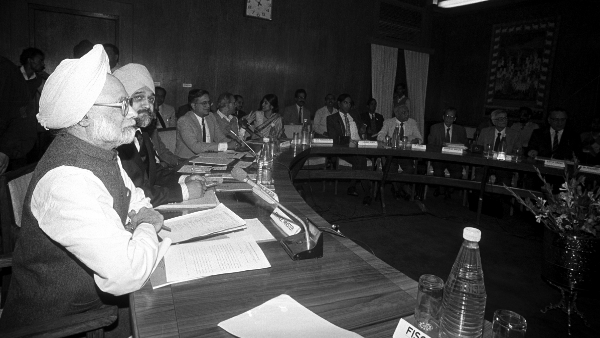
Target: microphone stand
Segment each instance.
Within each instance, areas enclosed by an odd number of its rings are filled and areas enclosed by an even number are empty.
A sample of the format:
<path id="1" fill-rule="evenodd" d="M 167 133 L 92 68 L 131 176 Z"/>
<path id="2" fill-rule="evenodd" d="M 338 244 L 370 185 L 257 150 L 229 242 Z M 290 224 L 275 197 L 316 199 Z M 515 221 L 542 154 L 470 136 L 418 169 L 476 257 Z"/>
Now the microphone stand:
<path id="1" fill-rule="evenodd" d="M 321 258 L 323 255 L 323 238 L 322 233 L 315 224 L 310 221 L 310 219 L 306 218 L 306 222 L 285 207 L 280 202 L 275 202 L 276 207 L 283 211 L 287 216 L 296 220 L 304 229 L 304 234 L 300 233 L 286 237 L 278 241 L 280 244 L 292 260 L 300 260 L 316 258 Z"/>

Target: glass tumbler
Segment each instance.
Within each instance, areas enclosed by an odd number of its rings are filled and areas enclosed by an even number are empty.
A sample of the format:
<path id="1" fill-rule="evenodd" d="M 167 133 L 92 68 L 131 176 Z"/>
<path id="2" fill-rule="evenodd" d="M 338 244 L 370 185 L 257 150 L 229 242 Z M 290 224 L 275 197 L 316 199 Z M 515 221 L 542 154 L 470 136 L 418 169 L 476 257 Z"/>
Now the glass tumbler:
<path id="1" fill-rule="evenodd" d="M 488 159 L 492 158 L 493 155 L 492 146 L 491 144 L 486 144 L 485 147 L 484 151 L 485 153 L 485 157 Z"/>
<path id="2" fill-rule="evenodd" d="M 522 316 L 512 311 L 508 310 L 501 310 L 503 309 L 494 311 L 492 330 L 492 338 L 521 338 L 525 337 L 527 326 L 526 319 Z"/>
<path id="3" fill-rule="evenodd" d="M 443 295 L 444 283 L 440 277 L 434 275 L 426 274 L 420 277 L 418 286 L 417 303 L 415 307 L 415 318 L 418 328 L 430 337 L 438 337 L 439 331 L 439 324 L 440 320 Z"/>

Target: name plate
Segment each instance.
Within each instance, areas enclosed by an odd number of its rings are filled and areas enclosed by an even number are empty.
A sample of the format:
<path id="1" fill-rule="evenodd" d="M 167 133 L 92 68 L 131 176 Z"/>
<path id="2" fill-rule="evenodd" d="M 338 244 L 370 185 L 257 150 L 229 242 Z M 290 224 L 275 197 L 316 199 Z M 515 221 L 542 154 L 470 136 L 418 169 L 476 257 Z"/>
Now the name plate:
<path id="1" fill-rule="evenodd" d="M 582 172 L 594 174 L 600 174 L 600 167 L 582 166 L 584 165 L 581 165 L 579 170 Z"/>
<path id="2" fill-rule="evenodd" d="M 565 166 L 565 165 L 564 161 L 556 160 L 544 160 L 544 166 L 548 167 L 559 168 L 564 168 Z"/>
<path id="3" fill-rule="evenodd" d="M 430 337 L 414 326 L 409 323 L 404 319 L 400 319 L 400 321 L 393 335 L 393 338 L 430 338 Z"/>
<path id="4" fill-rule="evenodd" d="M 280 142 L 280 148 L 289 148 L 291 145 L 292 141 L 291 141 L 287 140 L 289 141 L 284 141 Z"/>
<path id="5" fill-rule="evenodd" d="M 412 146 L 412 150 L 415 151 L 426 151 L 426 145 L 422 145 L 414 144 Z"/>
<path id="6" fill-rule="evenodd" d="M 508 159 L 506 159 L 506 154 L 503 152 L 498 152 L 496 159 L 500 161 L 504 161 Z"/>
<path id="7" fill-rule="evenodd" d="M 443 147 L 442 149 L 442 153 L 449 154 L 459 155 L 463 155 L 463 151 L 464 152 L 462 148 L 447 147 Z"/>
<path id="8" fill-rule="evenodd" d="M 313 138 L 312 140 L 312 144 L 333 144 L 333 139 L 327 138 Z"/>
<path id="9" fill-rule="evenodd" d="M 366 147 L 377 148 L 378 146 L 378 142 L 376 141 L 365 140 L 361 140 L 359 141 L 358 142 L 358 147 Z"/>
<path id="10" fill-rule="evenodd" d="M 273 191 L 262 184 L 260 183 L 256 183 L 256 187 L 253 187 L 253 191 L 258 195 L 266 195 L 272 199 L 277 202 L 279 202 L 278 195 Z"/>
<path id="11" fill-rule="evenodd" d="M 279 228 L 288 236 L 294 235 L 300 233 L 302 229 L 301 226 L 295 223 L 288 218 L 279 208 L 275 208 L 270 217 L 276 225 Z"/>

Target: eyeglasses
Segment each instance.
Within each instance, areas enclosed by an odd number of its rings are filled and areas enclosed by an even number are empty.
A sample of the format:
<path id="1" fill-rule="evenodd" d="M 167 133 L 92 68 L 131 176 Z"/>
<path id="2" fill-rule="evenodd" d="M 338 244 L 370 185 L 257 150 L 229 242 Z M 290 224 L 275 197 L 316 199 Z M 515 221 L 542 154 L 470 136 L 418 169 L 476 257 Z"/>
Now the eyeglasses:
<path id="1" fill-rule="evenodd" d="M 197 104 L 201 105 L 205 107 L 209 107 L 213 104 L 212 103 L 211 101 L 204 101 L 200 102 L 195 102 L 195 104 Z"/>
<path id="2" fill-rule="evenodd" d="M 95 103 L 92 105 L 96 106 L 100 106 L 116 108 L 120 108 L 121 112 L 124 117 L 127 116 L 131 100 L 130 98 L 124 98 L 121 102 L 113 103 Z"/>
<path id="3" fill-rule="evenodd" d="M 128 103 L 132 106 L 134 102 L 137 103 L 141 102 L 146 99 L 147 100 L 149 104 L 154 104 L 155 100 L 155 96 L 146 96 L 141 94 L 137 94 L 129 98 L 130 102 Z"/>
<path id="4" fill-rule="evenodd" d="M 507 117 L 501 117 L 499 118 L 493 119 L 493 121 L 507 121 Z"/>
<path id="5" fill-rule="evenodd" d="M 444 115 L 444 118 L 448 118 L 455 119 L 455 116 L 448 115 Z"/>

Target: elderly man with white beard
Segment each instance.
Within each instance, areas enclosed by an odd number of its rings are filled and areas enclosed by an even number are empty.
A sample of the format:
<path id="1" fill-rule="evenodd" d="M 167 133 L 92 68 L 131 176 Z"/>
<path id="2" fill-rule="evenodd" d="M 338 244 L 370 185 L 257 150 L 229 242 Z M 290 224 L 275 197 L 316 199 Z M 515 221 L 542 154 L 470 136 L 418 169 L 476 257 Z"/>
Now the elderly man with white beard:
<path id="1" fill-rule="evenodd" d="M 148 128 L 157 119 L 154 111 L 155 89 L 153 79 L 145 66 L 131 62 L 115 71 L 114 76 L 122 82 L 127 92 L 130 96 L 129 100 L 132 108 L 137 113 L 136 124 L 138 128 L 133 143 L 121 145 L 117 149 L 124 168 L 136 187 L 142 188 L 154 206 L 198 198 L 203 196 L 205 189 L 203 178 L 198 175 L 182 175 L 177 172 L 177 168 L 162 166 L 158 163 L 155 149 Z"/>
<path id="2" fill-rule="evenodd" d="M 109 74 L 109 61 L 101 45 L 97 45 L 80 59 L 64 59 L 49 78 L 41 95 L 38 120 L 45 128 L 57 130 L 58 134 L 36 167 L 24 201 L 21 228 L 13 256 L 13 276 L 5 307 L 0 320 L 0 330 L 23 327 L 46 320 L 58 320 L 67 316 L 99 308 L 109 304 L 121 305 L 117 328 L 110 330 L 115 336 L 129 336 L 127 293 L 140 289 L 148 278 L 158 258 L 160 246 L 157 235 L 163 224 L 163 217 L 153 209 L 141 189 L 137 189 L 122 168 L 115 149 L 119 145 L 130 142 L 134 139 L 136 114 L 127 104 L 127 94 L 119 80 Z"/>

